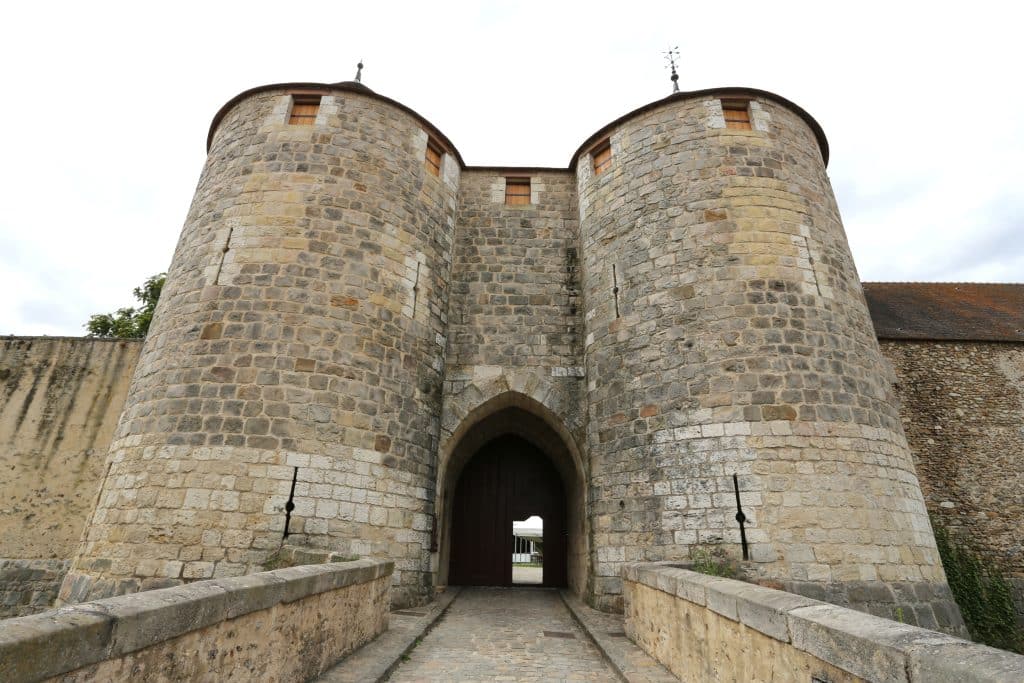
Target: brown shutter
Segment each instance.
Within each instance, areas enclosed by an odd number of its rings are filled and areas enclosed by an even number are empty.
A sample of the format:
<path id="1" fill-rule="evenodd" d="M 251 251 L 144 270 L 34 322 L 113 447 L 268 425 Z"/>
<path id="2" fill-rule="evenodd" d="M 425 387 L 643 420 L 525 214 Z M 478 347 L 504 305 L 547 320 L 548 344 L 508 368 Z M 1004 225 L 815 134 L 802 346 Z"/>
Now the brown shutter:
<path id="1" fill-rule="evenodd" d="M 527 205 L 531 203 L 531 191 L 529 178 L 506 178 L 506 204 L 513 205 Z"/>
<path id="2" fill-rule="evenodd" d="M 293 95 L 293 103 L 289 123 L 295 125 L 313 125 L 317 116 L 321 100 L 321 96 L 317 95 Z"/>
<path id="3" fill-rule="evenodd" d="M 723 101 L 722 104 L 724 117 L 726 124 L 726 128 L 730 129 L 751 130 L 752 128 L 749 115 L 749 104 L 746 102 L 733 102 Z"/>
<path id="4" fill-rule="evenodd" d="M 610 143 L 606 141 L 597 147 L 593 153 L 593 162 L 595 175 L 602 173 L 610 167 L 611 163 L 611 152 Z"/>
<path id="5" fill-rule="evenodd" d="M 428 172 L 436 176 L 440 176 L 440 169 L 443 153 L 440 148 L 432 139 L 428 139 L 425 160 L 425 166 Z"/>

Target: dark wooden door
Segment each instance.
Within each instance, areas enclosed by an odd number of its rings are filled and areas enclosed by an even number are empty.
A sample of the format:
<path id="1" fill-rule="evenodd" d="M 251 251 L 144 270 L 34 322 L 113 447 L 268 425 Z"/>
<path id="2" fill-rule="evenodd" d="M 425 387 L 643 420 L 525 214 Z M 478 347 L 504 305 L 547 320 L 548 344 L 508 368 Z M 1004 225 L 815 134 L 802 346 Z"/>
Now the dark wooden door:
<path id="1" fill-rule="evenodd" d="M 567 552 L 566 516 L 564 488 L 560 475 L 543 453 L 521 438 L 506 436 L 487 443 L 467 464 L 460 477 L 453 500 L 451 550 L 449 581 L 454 585 L 490 585 L 505 586 L 513 584 L 511 558 L 513 550 L 512 522 L 537 515 L 543 518 L 544 551 L 543 586 L 566 586 Z"/>

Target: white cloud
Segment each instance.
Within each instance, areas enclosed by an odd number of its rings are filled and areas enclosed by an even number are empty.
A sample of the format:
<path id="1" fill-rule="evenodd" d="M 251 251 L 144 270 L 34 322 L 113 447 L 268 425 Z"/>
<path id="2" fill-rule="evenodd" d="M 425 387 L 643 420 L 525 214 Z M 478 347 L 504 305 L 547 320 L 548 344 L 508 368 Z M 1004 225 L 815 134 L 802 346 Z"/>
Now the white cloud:
<path id="1" fill-rule="evenodd" d="M 646 2 L 528 3 L 368 3 L 308 2 L 298 6 L 263 1 L 202 3 L 22 3 L 7 9 L 0 47 L 5 89 L 0 124 L 6 134 L 0 180 L 4 209 L 0 214 L 0 333 L 78 334 L 90 314 L 132 304 L 130 292 L 149 275 L 166 269 L 204 159 L 206 126 L 227 99 L 256 84 L 302 80 L 330 82 L 352 78 L 356 60 L 364 58 L 367 85 L 418 110 L 450 137 L 470 164 L 565 166 L 578 144 L 603 124 L 670 91 L 660 52 L 679 44 L 683 89 L 742 84 L 777 92 L 803 106 L 823 124 L 833 149 L 830 170 L 861 276 L 872 280 L 937 279 L 1022 280 L 1021 202 L 1012 201 L 1024 184 L 1018 160 L 1024 150 L 1024 97 L 1017 87 L 1016 23 L 1004 4 L 874 3 L 841 4 L 738 2 L 711 4 Z"/>

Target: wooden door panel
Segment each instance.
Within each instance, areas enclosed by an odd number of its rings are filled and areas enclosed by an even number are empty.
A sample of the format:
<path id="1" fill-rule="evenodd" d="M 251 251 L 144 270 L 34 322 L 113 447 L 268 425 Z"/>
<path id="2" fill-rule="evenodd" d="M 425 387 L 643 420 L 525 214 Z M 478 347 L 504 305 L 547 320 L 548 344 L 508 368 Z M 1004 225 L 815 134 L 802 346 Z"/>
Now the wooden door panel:
<path id="1" fill-rule="evenodd" d="M 456 585 L 511 585 L 512 521 L 539 514 L 544 520 L 544 586 L 566 586 L 566 519 L 564 486 L 558 473 L 544 454 L 523 439 L 507 436 L 487 443 L 467 464 L 460 477 L 453 501 L 450 582 Z"/>

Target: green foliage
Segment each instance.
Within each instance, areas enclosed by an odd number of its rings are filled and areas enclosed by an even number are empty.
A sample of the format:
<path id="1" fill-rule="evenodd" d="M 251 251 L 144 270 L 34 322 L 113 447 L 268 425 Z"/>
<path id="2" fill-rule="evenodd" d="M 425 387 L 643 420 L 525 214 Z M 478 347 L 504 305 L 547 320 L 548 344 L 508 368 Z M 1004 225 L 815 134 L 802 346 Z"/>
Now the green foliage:
<path id="1" fill-rule="evenodd" d="M 280 548 L 269 555 L 263 563 L 261 568 L 265 571 L 270 571 L 295 566 L 294 560 L 285 557 L 285 556 Z"/>
<path id="2" fill-rule="evenodd" d="M 723 548 L 715 546 L 710 548 L 695 548 L 691 550 L 692 570 L 709 575 L 727 578 L 737 578 L 739 573 L 737 563 L 727 556 Z"/>
<path id="3" fill-rule="evenodd" d="M 998 563 L 982 556 L 964 543 L 959 542 L 933 517 L 932 523 L 938 548 L 949 584 L 973 640 L 994 647 L 1024 654 L 1024 631 L 1017 625 L 1011 587 Z"/>
<path id="4" fill-rule="evenodd" d="M 85 325 L 89 337 L 142 338 L 146 336 L 159 298 L 166 279 L 166 272 L 149 277 L 143 285 L 133 290 L 134 296 L 143 304 L 141 308 L 122 308 L 111 314 L 94 314 Z"/>

